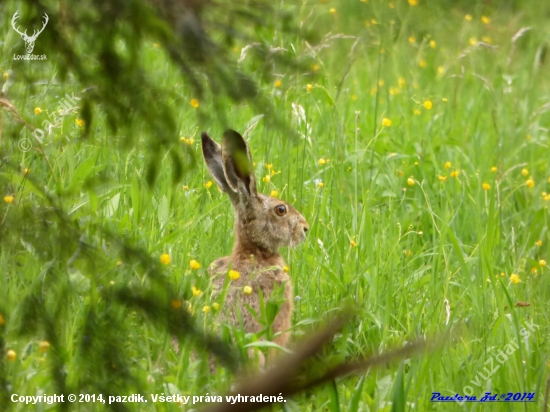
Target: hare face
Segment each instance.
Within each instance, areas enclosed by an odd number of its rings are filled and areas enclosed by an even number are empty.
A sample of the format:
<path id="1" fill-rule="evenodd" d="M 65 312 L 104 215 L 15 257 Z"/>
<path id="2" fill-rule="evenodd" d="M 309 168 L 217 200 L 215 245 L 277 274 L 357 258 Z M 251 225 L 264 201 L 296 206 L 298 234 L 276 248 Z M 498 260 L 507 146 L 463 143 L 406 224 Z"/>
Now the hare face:
<path id="1" fill-rule="evenodd" d="M 279 199 L 267 196 L 261 194 L 257 194 L 254 199 L 251 199 L 250 203 L 243 207 L 236 206 L 237 215 L 236 218 L 236 233 L 240 241 L 247 239 L 259 246 L 272 252 L 276 252 L 279 247 L 295 247 L 303 241 L 309 228 L 307 221 L 294 207 Z"/>

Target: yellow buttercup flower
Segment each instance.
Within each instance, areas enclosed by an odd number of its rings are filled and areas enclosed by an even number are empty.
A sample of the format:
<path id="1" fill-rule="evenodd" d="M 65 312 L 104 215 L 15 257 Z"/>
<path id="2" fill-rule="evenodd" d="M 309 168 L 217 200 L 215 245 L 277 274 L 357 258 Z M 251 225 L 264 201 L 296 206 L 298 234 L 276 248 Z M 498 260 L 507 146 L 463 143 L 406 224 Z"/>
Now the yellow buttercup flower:
<path id="1" fill-rule="evenodd" d="M 210 313 L 211 308 L 209 307 L 211 306 L 205 305 L 204 307 L 203 305 L 202 312 L 206 314 Z"/>
<path id="2" fill-rule="evenodd" d="M 407 180 L 407 184 L 410 186 L 414 186 L 415 182 L 413 178 L 411 177 L 410 176 Z"/>
<path id="3" fill-rule="evenodd" d="M 481 20 L 483 24 L 488 24 L 490 23 L 490 19 L 488 17 L 484 16 L 483 17 L 482 15 Z"/>
<path id="4" fill-rule="evenodd" d="M 282 83 L 283 82 L 279 79 L 278 79 L 274 82 L 274 86 L 277 87 L 281 87 Z"/>
<path id="5" fill-rule="evenodd" d="M 39 344 L 39 351 L 42 353 L 46 353 L 49 349 L 51 345 L 50 344 L 48 341 L 40 341 Z"/>
<path id="6" fill-rule="evenodd" d="M 270 175 L 267 175 L 263 177 L 262 180 L 265 183 L 269 183 L 271 178 Z"/>
<path id="7" fill-rule="evenodd" d="M 523 168 L 521 171 L 522 176 L 527 177 L 529 174 L 529 170 L 527 168 Z"/>
<path id="8" fill-rule="evenodd" d="M 204 186 L 204 187 L 208 189 L 213 185 L 212 181 L 209 181 L 205 183 Z"/>
<path id="9" fill-rule="evenodd" d="M 460 172 L 461 171 L 456 170 L 454 172 L 453 170 L 450 174 L 450 177 L 453 178 L 455 178 L 459 176 Z"/>
<path id="10" fill-rule="evenodd" d="M 353 248 L 357 246 L 357 244 L 354 240 L 350 240 L 350 246 Z"/>
<path id="11" fill-rule="evenodd" d="M 535 183 L 533 179 L 528 179 L 526 182 L 526 186 L 529 188 L 533 188 L 535 185 Z"/>
<path id="12" fill-rule="evenodd" d="M 490 184 L 486 183 L 483 183 L 482 186 L 483 190 L 487 191 L 491 188 Z"/>
<path id="13" fill-rule="evenodd" d="M 335 14 L 336 13 L 336 9 L 334 8 L 330 8 L 329 11 L 331 14 Z"/>
<path id="14" fill-rule="evenodd" d="M 212 304 L 212 308 L 216 311 L 219 310 L 220 307 L 219 303 L 215 302 Z"/>
<path id="15" fill-rule="evenodd" d="M 284 265 L 286 266 L 283 267 L 283 271 L 286 273 L 288 273 L 290 270 L 289 266 Z"/>
<path id="16" fill-rule="evenodd" d="M 312 84 L 306 84 L 306 90 L 309 92 L 312 90 L 313 86 Z"/>
<path id="17" fill-rule="evenodd" d="M 382 125 L 385 127 L 390 127 L 392 123 L 391 119 L 387 118 L 383 118 L 382 121 Z"/>
<path id="18" fill-rule="evenodd" d="M 408 0 L 409 5 L 412 6 L 417 6 L 418 4 L 418 0 Z"/>
<path id="19" fill-rule="evenodd" d="M 497 172 L 497 168 L 498 167 L 494 166 L 491 168 L 491 172 L 493 173 Z"/>
<path id="20" fill-rule="evenodd" d="M 81 119 L 75 119 L 75 124 L 76 122 L 77 126 L 82 127 L 85 123 L 85 121 Z"/>
<path id="21" fill-rule="evenodd" d="M 475 45 L 477 44 L 477 39 L 474 37 L 470 38 L 469 41 L 470 45 L 474 46 Z"/>
<path id="22" fill-rule="evenodd" d="M 320 158 L 318 161 L 319 166 L 320 165 L 324 165 L 326 164 L 326 160 L 324 158 Z"/>
<path id="23" fill-rule="evenodd" d="M 445 180 L 446 182 L 447 176 L 438 175 L 438 178 L 439 180 L 444 182 Z"/>
<path id="24" fill-rule="evenodd" d="M 543 259 L 542 259 L 540 260 L 539 261 L 539 265 L 542 266 L 546 266 L 547 262 Z"/>
<path id="25" fill-rule="evenodd" d="M 276 198 L 278 196 L 278 192 L 277 190 L 273 190 L 270 192 L 270 196 Z"/>
<path id="26" fill-rule="evenodd" d="M 317 185 L 319 188 L 323 188 L 324 187 L 324 183 L 322 182 L 318 182 Z"/>
<path id="27" fill-rule="evenodd" d="M 520 279 L 518 275 L 516 274 L 511 274 L 510 279 L 511 282 L 515 284 L 519 283 L 520 281 Z"/>
<path id="28" fill-rule="evenodd" d="M 201 268 L 201 265 L 197 260 L 193 259 L 192 259 L 189 264 L 190 269 L 195 270 L 197 270 Z"/>
<path id="29" fill-rule="evenodd" d="M 399 77 L 398 80 L 398 87 L 400 88 L 404 88 L 406 85 L 406 81 L 403 77 Z"/>
<path id="30" fill-rule="evenodd" d="M 446 169 L 450 169 L 452 165 L 453 164 L 449 161 L 447 161 L 446 163 L 445 161 L 444 168 Z"/>
<path id="31" fill-rule="evenodd" d="M 3 79 L 6 80 L 9 78 L 9 74 L 8 72 L 4 72 L 3 75 Z"/>
<path id="32" fill-rule="evenodd" d="M 201 295 L 202 293 L 202 291 L 194 286 L 192 288 L 192 293 L 194 297 L 197 297 Z"/>
<path id="33" fill-rule="evenodd" d="M 436 42 L 435 40 L 431 40 L 429 43 L 430 47 L 434 49 L 436 48 Z"/>
<path id="34" fill-rule="evenodd" d="M 427 65 L 426 61 L 424 60 L 420 60 L 419 65 L 421 68 L 425 68 Z"/>
<path id="35" fill-rule="evenodd" d="M 410 36 L 408 39 L 408 41 L 412 44 L 416 42 L 416 38 L 414 36 Z"/>
<path id="36" fill-rule="evenodd" d="M 444 74 L 445 70 L 446 69 L 442 66 L 438 66 L 438 70 L 437 68 L 438 74 Z"/>
<path id="37" fill-rule="evenodd" d="M 252 287 L 248 286 L 244 286 L 243 291 L 244 294 L 246 295 L 250 295 L 252 292 Z"/>
<path id="38" fill-rule="evenodd" d="M 167 265 L 171 262 L 171 258 L 169 254 L 165 253 L 160 256 L 160 260 L 162 264 Z"/>
<path id="39" fill-rule="evenodd" d="M 239 279 L 240 277 L 240 273 L 238 271 L 234 270 L 230 270 L 228 274 L 230 279 L 233 281 L 235 281 Z"/>
<path id="40" fill-rule="evenodd" d="M 466 14 L 464 18 L 466 19 L 464 20 L 470 21 L 472 20 L 472 16 L 470 14 Z"/>
<path id="41" fill-rule="evenodd" d="M 536 245 L 540 247 L 540 245 L 541 247 L 543 243 L 542 240 L 537 240 L 535 243 Z"/>
<path id="42" fill-rule="evenodd" d="M 193 108 L 198 108 L 199 106 L 199 102 L 196 98 L 192 98 L 194 99 L 191 99 L 190 104 Z"/>
<path id="43" fill-rule="evenodd" d="M 14 198 L 14 196 L 10 195 L 8 195 L 4 197 L 4 201 L 9 204 L 11 204 L 13 202 Z"/>
<path id="44" fill-rule="evenodd" d="M 432 109 L 433 105 L 432 101 L 428 100 L 426 100 L 423 105 L 425 109 L 430 110 Z"/>
<path id="45" fill-rule="evenodd" d="M 533 275 L 537 275 L 538 273 L 538 269 L 536 267 L 532 267 L 534 268 L 531 268 L 531 272 Z"/>
<path id="46" fill-rule="evenodd" d="M 412 112 L 416 115 L 421 115 L 422 112 L 420 111 L 422 110 L 416 109 Z"/>
<path id="47" fill-rule="evenodd" d="M 40 107 L 36 107 L 34 110 L 34 113 L 38 115 L 39 114 L 43 111 L 42 110 Z"/>
<path id="48" fill-rule="evenodd" d="M 16 352 L 10 349 L 6 353 L 6 358 L 11 362 L 15 361 L 15 360 L 17 356 Z"/>

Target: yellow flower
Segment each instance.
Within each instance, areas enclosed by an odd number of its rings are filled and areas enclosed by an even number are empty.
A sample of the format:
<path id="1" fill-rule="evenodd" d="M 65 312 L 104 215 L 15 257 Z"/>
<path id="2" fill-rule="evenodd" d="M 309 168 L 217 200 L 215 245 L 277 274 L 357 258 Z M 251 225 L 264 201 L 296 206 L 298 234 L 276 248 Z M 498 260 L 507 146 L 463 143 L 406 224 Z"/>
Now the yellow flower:
<path id="1" fill-rule="evenodd" d="M 28 168 L 24 168 L 23 171 L 23 175 L 28 175 L 30 171 L 30 169 Z"/>
<path id="2" fill-rule="evenodd" d="M 243 291 L 244 294 L 246 295 L 250 295 L 252 292 L 252 288 L 249 286 L 244 286 Z"/>
<path id="3" fill-rule="evenodd" d="M 14 198 L 14 196 L 8 195 L 4 197 L 4 201 L 9 204 L 13 202 Z"/>
<path id="4" fill-rule="evenodd" d="M 533 179 L 528 179 L 526 182 L 526 186 L 529 188 L 533 188 L 535 185 L 535 183 Z"/>
<path id="5" fill-rule="evenodd" d="M 9 78 L 9 74 L 8 72 L 4 72 L 3 75 L 3 79 L 6 80 Z"/>
<path id="6" fill-rule="evenodd" d="M 335 14 L 336 13 L 336 9 L 334 8 L 330 8 L 329 11 L 331 14 Z"/>
<path id="7" fill-rule="evenodd" d="M 382 121 L 382 125 L 386 127 L 390 127 L 392 123 L 391 119 L 387 118 L 383 118 Z"/>
<path id="8" fill-rule="evenodd" d="M 194 142 L 194 138 L 190 137 L 191 138 L 185 139 L 185 144 L 190 145 L 192 145 Z"/>
<path id="9" fill-rule="evenodd" d="M 42 110 L 40 107 L 36 107 L 34 110 L 34 113 L 38 115 L 39 114 L 43 111 Z"/>
<path id="10" fill-rule="evenodd" d="M 204 307 L 203 305 L 202 312 L 206 314 L 210 313 L 211 308 L 209 307 L 211 306 L 205 305 Z"/>
<path id="11" fill-rule="evenodd" d="M 410 36 L 408 39 L 408 41 L 412 44 L 416 42 L 416 38 L 414 36 Z"/>
<path id="12" fill-rule="evenodd" d="M 0 326 L 3 326 L 5 323 L 5 319 L 1 313 L 0 315 Z"/>
<path id="13" fill-rule="evenodd" d="M 390 87 L 389 90 L 390 95 L 396 95 L 400 94 L 400 89 L 397 87 Z"/>
<path id="14" fill-rule="evenodd" d="M 15 360 L 17 356 L 16 352 L 10 349 L 6 353 L 6 358 L 11 362 L 15 361 Z"/>
<path id="15" fill-rule="evenodd" d="M 474 37 L 473 37 L 469 39 L 469 44 L 473 46 L 476 45 L 477 41 L 478 40 Z"/>
<path id="16" fill-rule="evenodd" d="M 381 78 L 378 82 L 378 86 L 383 87 L 385 85 L 385 81 L 382 79 Z"/>
<path id="17" fill-rule="evenodd" d="M 212 304 L 212 308 L 216 311 L 219 310 L 220 305 L 218 304 L 220 303 L 215 302 Z"/>
<path id="18" fill-rule="evenodd" d="M 518 275 L 516 274 L 511 274 L 510 279 L 511 282 L 515 284 L 519 283 L 520 281 L 520 279 Z"/>
<path id="19" fill-rule="evenodd" d="M 82 127 L 85 123 L 85 121 L 81 119 L 75 119 L 75 124 L 76 122 L 77 126 Z"/>
<path id="20" fill-rule="evenodd" d="M 238 271 L 234 270 L 230 270 L 228 274 L 230 279 L 233 281 L 235 281 L 239 279 L 240 277 L 240 273 Z"/>
<path id="21" fill-rule="evenodd" d="M 116 266 L 120 266 L 124 263 L 120 260 L 118 260 L 116 264 L 118 265 Z"/>
<path id="22" fill-rule="evenodd" d="M 449 102 L 448 101 L 448 99 L 446 98 L 442 98 L 442 101 L 445 103 Z"/>
<path id="23" fill-rule="evenodd" d="M 160 260 L 162 264 L 167 265 L 171 262 L 171 258 L 169 254 L 165 253 L 160 256 Z"/>
<path id="24" fill-rule="evenodd" d="M 412 251 L 410 250 L 404 250 L 403 253 L 406 257 L 410 257 L 412 255 Z"/>
<path id="25" fill-rule="evenodd" d="M 546 266 L 547 262 L 543 259 L 542 259 L 540 260 L 539 261 L 539 265 L 542 266 Z"/>
<path id="26" fill-rule="evenodd" d="M 535 243 L 536 245 L 540 247 L 540 245 L 541 247 L 543 243 L 542 240 L 537 240 Z"/>
<path id="27" fill-rule="evenodd" d="M 527 168 L 523 168 L 521 171 L 522 176 L 527 177 L 529 174 L 529 172 Z"/>
<path id="28" fill-rule="evenodd" d="M 500 276 L 503 277 L 505 277 L 505 273 L 503 272 L 501 272 Z"/>
<path id="29" fill-rule="evenodd" d="M 425 60 L 421 60 L 419 63 L 419 65 L 421 68 L 425 68 L 427 65 L 426 61 Z"/>
<path id="30" fill-rule="evenodd" d="M 184 192 L 185 191 L 189 190 L 189 186 L 188 185 L 184 185 L 183 188 Z"/>
<path id="31" fill-rule="evenodd" d="M 491 44 L 493 43 L 492 39 L 488 36 L 482 36 L 482 41 L 486 43 Z M 529 134 L 527 137 L 527 140 L 531 140 Z"/>
<path id="32" fill-rule="evenodd" d="M 320 69 L 320 65 L 318 64 L 313 64 L 312 67 L 313 71 L 318 71 Z"/>
<path id="33" fill-rule="evenodd" d="M 193 305 L 190 303 L 188 303 L 187 311 L 189 314 L 193 314 Z"/>
<path id="34" fill-rule="evenodd" d="M 274 82 L 274 86 L 276 87 L 280 87 L 282 85 L 282 81 L 279 79 L 278 79 Z"/>
<path id="35" fill-rule="evenodd" d="M 466 14 L 465 17 L 464 17 L 466 21 L 470 21 L 472 20 L 472 16 L 470 14 Z"/>
<path id="36" fill-rule="evenodd" d="M 482 15 L 481 20 L 483 24 L 488 24 L 490 23 L 490 19 L 488 17 L 484 16 L 483 17 Z"/>
<path id="37" fill-rule="evenodd" d="M 350 246 L 353 248 L 357 246 L 357 244 L 354 240 L 350 240 Z"/>
<path id="38" fill-rule="evenodd" d="M 446 169 L 450 169 L 452 164 L 450 163 L 452 162 L 449 161 L 445 162 L 444 167 Z"/>
<path id="39" fill-rule="evenodd" d="M 421 110 L 417 109 L 415 109 L 413 113 L 416 115 L 421 115 Z"/>
<path id="40" fill-rule="evenodd" d="M 189 264 L 190 269 L 195 270 L 197 270 L 201 268 L 201 265 L 197 260 L 193 259 L 192 259 Z"/>
<path id="41" fill-rule="evenodd" d="M 450 174 L 450 177 L 453 178 L 455 178 L 459 176 L 460 172 L 461 171 L 456 170 L 454 172 L 453 170 Z"/>
<path id="42" fill-rule="evenodd" d="M 172 299 L 171 301 L 171 305 L 174 309 L 178 309 L 182 307 L 182 300 L 176 299 Z"/>
<path id="43" fill-rule="evenodd" d="M 428 100 L 426 100 L 423 105 L 425 109 L 430 110 L 432 109 L 433 105 L 432 101 Z"/>
<path id="44" fill-rule="evenodd" d="M 317 185 L 319 188 L 323 188 L 324 187 L 324 183 L 322 182 L 318 182 Z"/>
<path id="45" fill-rule="evenodd" d="M 199 106 L 199 102 L 196 98 L 192 98 L 194 99 L 191 99 L 190 104 L 193 108 L 198 108 Z"/>
<path id="46" fill-rule="evenodd" d="M 447 176 L 444 176 L 438 175 L 438 178 L 439 180 L 444 182 L 445 180 L 446 182 Z"/>
<path id="47" fill-rule="evenodd" d="M 192 293 L 194 297 L 197 297 L 201 295 L 202 293 L 202 291 L 194 286 L 192 288 Z"/>
<path id="48" fill-rule="evenodd" d="M 483 190 L 487 191 L 488 190 L 491 188 L 490 184 L 486 183 L 483 183 L 482 186 Z"/>
<path id="49" fill-rule="evenodd" d="M 112 286 L 116 283 L 114 281 L 110 281 L 109 284 L 111 286 Z"/>
<path id="50" fill-rule="evenodd" d="M 435 40 L 431 40 L 429 43 L 430 47 L 434 49 L 436 48 L 436 42 Z"/>
<path id="51" fill-rule="evenodd" d="M 445 70 L 443 66 L 438 66 L 438 70 L 437 68 L 438 74 L 442 74 L 440 75 L 444 74 Z"/>
<path id="52" fill-rule="evenodd" d="M 266 175 L 266 176 L 262 178 L 262 181 L 265 183 L 269 183 L 271 178 L 270 179 L 270 175 Z"/>
<path id="53" fill-rule="evenodd" d="M 320 158 L 318 161 L 319 166 L 320 165 L 324 165 L 326 164 L 326 160 L 324 158 Z"/>
<path id="54" fill-rule="evenodd" d="M 207 181 L 209 182 L 204 183 L 204 187 L 208 189 L 213 185 L 212 181 Z"/>
<path id="55" fill-rule="evenodd" d="M 413 6 L 417 6 L 418 4 L 418 0 L 408 0 L 409 5 Z"/>
<path id="56" fill-rule="evenodd" d="M 311 91 L 313 87 L 312 84 L 308 84 L 306 85 L 306 89 L 309 93 Z"/>
<path id="57" fill-rule="evenodd" d="M 411 177 L 410 176 L 407 180 L 407 184 L 410 186 L 413 186 L 415 183 L 414 179 Z"/>
<path id="58" fill-rule="evenodd" d="M 288 273 L 290 270 L 289 266 L 284 265 L 286 266 L 283 267 L 283 271 L 286 273 Z"/>
<path id="59" fill-rule="evenodd" d="M 497 172 L 497 168 L 498 167 L 494 166 L 492 167 L 491 168 L 491 172 L 493 173 Z"/>
<path id="60" fill-rule="evenodd" d="M 406 85 L 406 81 L 403 77 L 399 77 L 398 80 L 398 87 L 400 88 L 404 88 Z"/>
<path id="61" fill-rule="evenodd" d="M 48 341 L 40 341 L 39 344 L 39 351 L 42 353 L 46 353 L 49 349 L 51 345 L 50 344 Z"/>
<path id="62" fill-rule="evenodd" d="M 270 192 L 270 196 L 276 198 L 278 196 L 278 192 L 277 190 L 273 190 Z"/>

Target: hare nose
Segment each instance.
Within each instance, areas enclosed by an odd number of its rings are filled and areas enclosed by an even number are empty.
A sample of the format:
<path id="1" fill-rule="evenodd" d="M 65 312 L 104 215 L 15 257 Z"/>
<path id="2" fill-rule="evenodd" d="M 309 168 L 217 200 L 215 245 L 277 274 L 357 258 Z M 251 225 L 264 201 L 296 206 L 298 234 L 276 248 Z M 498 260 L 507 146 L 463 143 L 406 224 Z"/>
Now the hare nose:
<path id="1" fill-rule="evenodd" d="M 308 226 L 304 226 L 303 228 L 304 232 L 307 232 L 309 230 Z"/>

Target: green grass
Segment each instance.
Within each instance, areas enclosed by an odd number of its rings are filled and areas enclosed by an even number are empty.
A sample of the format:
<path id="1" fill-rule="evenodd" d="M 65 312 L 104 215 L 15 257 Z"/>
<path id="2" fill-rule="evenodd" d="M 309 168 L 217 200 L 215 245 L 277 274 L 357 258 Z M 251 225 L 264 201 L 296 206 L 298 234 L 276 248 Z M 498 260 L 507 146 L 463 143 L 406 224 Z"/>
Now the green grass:
<path id="1" fill-rule="evenodd" d="M 294 317 L 293 341 L 298 341 L 338 308 L 350 302 L 359 312 L 324 352 L 330 362 L 355 358 L 445 331 L 453 324 L 458 336 L 442 349 L 348 379 L 287 401 L 285 411 L 328 410 L 421 410 L 541 410 L 549 364 L 550 267 L 538 264 L 541 259 L 550 262 L 549 212 L 542 192 L 550 192 L 550 154 L 548 141 L 550 86 L 547 56 L 550 6 L 528 1 L 490 3 L 422 1 L 414 8 L 405 1 L 369 1 L 365 3 L 328 1 L 283 7 L 303 20 L 306 28 L 319 34 L 341 33 L 361 39 L 336 38 L 314 54 L 294 36 L 274 33 L 272 44 L 312 68 L 305 72 L 274 70 L 278 75 L 262 86 L 279 116 L 302 136 L 293 138 L 267 125 L 249 105 L 220 101 L 234 129 L 243 133 L 254 118 L 257 122 L 248 135 L 261 193 L 274 191 L 301 211 L 311 225 L 306 242 L 296 249 L 283 251 L 297 295 Z M 148 136 L 139 136 L 139 143 L 129 150 L 108 129 L 103 112 L 96 108 L 91 136 L 82 139 L 76 112 L 65 115 L 40 150 L 20 151 L 17 144 L 25 133 L 7 112 L 2 113 L 2 163 L 0 179 L 1 196 L 15 195 L 13 203 L 2 203 L 0 312 L 7 322 L 0 329 L 0 344 L 17 352 L 17 360 L 0 364 L 12 394 L 58 393 L 60 378 L 70 387 L 107 388 L 114 383 L 100 373 L 98 354 L 112 353 L 112 368 L 127 368 L 127 387 L 145 394 L 167 392 L 195 395 L 227 391 L 233 376 L 227 372 L 210 375 L 205 357 L 193 358 L 194 342 L 183 343 L 179 356 L 172 351 L 171 334 L 136 311 L 110 305 L 103 290 L 120 286 L 154 288 L 157 275 L 172 286 L 173 299 L 192 304 L 197 326 L 213 332 L 217 316 L 200 312 L 203 305 L 209 305 L 207 266 L 216 258 L 230 253 L 233 241 L 231 204 L 216 188 L 202 161 L 199 132 L 206 130 L 219 141 L 225 125 L 205 123 L 197 113 L 213 111 L 213 97 L 205 96 L 197 110 L 188 103 L 179 108 L 179 133 L 158 161 L 159 175 L 153 190 L 147 187 Z M 21 78 L 6 46 L 0 59 L 2 72 L 9 72 L 7 94 L 23 118 L 38 127 L 57 106 L 57 97 L 90 86 L 67 82 L 57 85 L 55 58 L 36 69 L 43 82 L 29 85 Z M 491 392 L 536 392 L 536 404 L 463 405 L 429 403 L 433 391 L 447 395 L 462 394 L 464 386 L 473 386 L 475 395 Z M 144 59 L 148 76 L 168 91 L 177 85 L 185 102 L 194 98 L 160 48 L 148 43 Z M 520 346 L 488 380 L 481 379 L 480 388 L 471 383 L 492 357 L 515 337 Z M 198 162 L 178 184 L 173 184 L 170 151 L 178 151 Z M 156 263 L 164 252 L 171 255 L 171 263 L 153 272 L 115 239 L 148 253 Z M 51 212 L 59 208 L 84 235 L 79 239 Z M 97 336 L 86 356 L 89 318 L 107 336 Z M 27 314 L 43 303 L 27 298 L 37 291 L 51 311 L 47 315 Z M 541 325 L 524 343 L 519 333 L 526 321 Z M 64 377 L 51 376 L 57 361 L 65 363 Z M 236 332 L 239 349 L 254 338 Z M 53 344 L 46 355 L 37 350 L 41 339 Z M 156 404 L 156 410 L 180 410 L 175 404 Z M 512 38 L 523 26 L 532 28 L 512 44 Z M 267 163 L 276 173 L 267 184 L 260 179 L 268 173 Z M 199 271 L 188 268 L 191 258 L 202 263 Z M 193 285 L 205 292 L 197 298 L 190 293 Z M 191 146 L 179 141 L 179 136 L 195 138 Z M 12 410 L 32 410 L 24 405 L 11 405 Z M 50 276 L 65 276 L 67 281 L 56 283 Z M 516 285 L 509 280 L 514 272 L 521 280 Z M 155 410 L 150 404 L 129 410 Z M 451 307 L 447 326 L 445 299 Z M 529 307 L 514 307 L 515 302 L 529 302 Z M 36 324 L 23 324 L 21 319 L 36 319 Z M 390 127 L 382 127 L 383 117 L 391 120 Z M 482 14 L 490 18 L 489 25 L 481 22 Z M 4 34 L 12 30 L 5 18 Z M 81 411 L 103 406 L 87 404 Z M 116 364 L 118 356 L 129 362 Z"/>

